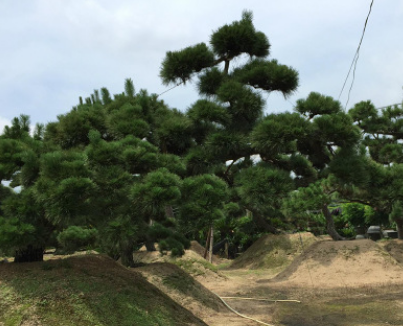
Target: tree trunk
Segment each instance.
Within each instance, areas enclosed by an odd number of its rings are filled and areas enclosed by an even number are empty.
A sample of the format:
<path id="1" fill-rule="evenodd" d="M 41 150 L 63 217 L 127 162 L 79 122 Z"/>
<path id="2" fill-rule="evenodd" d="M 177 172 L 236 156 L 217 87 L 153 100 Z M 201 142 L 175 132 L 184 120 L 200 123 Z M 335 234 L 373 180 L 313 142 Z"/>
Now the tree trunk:
<path id="1" fill-rule="evenodd" d="M 155 239 L 151 238 L 147 233 L 146 238 L 145 244 L 147 252 L 151 252 L 156 251 L 155 243 Z M 149 224 L 150 227 L 152 227 L 154 223 L 152 219 L 150 219 Z"/>
<path id="2" fill-rule="evenodd" d="M 326 204 L 325 203 L 322 207 L 322 213 L 324 214 L 326 221 L 327 227 L 327 231 L 333 240 L 345 240 L 345 238 L 339 235 L 335 228 L 333 216 L 331 214 Z"/>
<path id="3" fill-rule="evenodd" d="M 210 231 L 210 242 L 209 251 L 210 249 L 209 256 L 209 262 L 212 263 L 213 248 L 214 244 L 214 233 L 213 226 L 211 226 Z"/>
<path id="4" fill-rule="evenodd" d="M 228 59 L 225 60 L 224 75 L 227 76 L 229 71 L 229 66 L 230 60 Z"/>
<path id="5" fill-rule="evenodd" d="M 206 241 L 204 254 L 203 257 L 205 260 L 207 257 L 208 247 L 210 242 L 211 228 L 209 228 L 209 229 Z"/>
<path id="6" fill-rule="evenodd" d="M 30 244 L 27 248 L 23 249 L 19 249 L 15 251 L 14 260 L 14 262 L 18 263 L 27 262 L 32 262 L 43 261 L 44 249 L 45 248 L 40 247 L 36 248 L 31 245 Z"/>
<path id="7" fill-rule="evenodd" d="M 252 219 L 261 230 L 269 233 L 278 234 L 279 232 L 276 228 L 269 224 L 261 215 L 261 214 L 256 211 L 249 208 L 246 209 L 252 212 Z"/>
<path id="8" fill-rule="evenodd" d="M 145 246 L 147 251 L 150 252 L 156 251 L 155 243 L 153 239 L 149 239 L 148 237 L 145 242 Z"/>
<path id="9" fill-rule="evenodd" d="M 122 252 L 121 253 L 121 262 L 124 266 L 128 267 L 132 267 L 135 265 L 133 257 L 133 251 L 134 245 L 132 239 L 121 245 Z"/>
<path id="10" fill-rule="evenodd" d="M 165 206 L 165 213 L 168 218 L 174 218 L 175 216 L 174 211 L 172 206 Z"/>
<path id="11" fill-rule="evenodd" d="M 403 219 L 397 219 L 395 220 L 398 234 L 398 239 L 403 239 Z"/>
<path id="12" fill-rule="evenodd" d="M 225 243 L 225 248 L 224 250 L 225 256 L 228 260 L 229 258 L 229 245 L 227 240 Z"/>

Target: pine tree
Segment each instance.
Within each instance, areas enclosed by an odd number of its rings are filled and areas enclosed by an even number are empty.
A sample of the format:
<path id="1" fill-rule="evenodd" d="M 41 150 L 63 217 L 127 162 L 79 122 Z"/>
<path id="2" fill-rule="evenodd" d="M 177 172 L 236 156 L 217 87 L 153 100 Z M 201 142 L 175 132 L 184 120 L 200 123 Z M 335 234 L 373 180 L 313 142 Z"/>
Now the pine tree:
<path id="1" fill-rule="evenodd" d="M 379 212 L 383 212 L 390 216 L 391 221 L 396 223 L 399 238 L 403 240 L 403 217 L 401 213 L 401 207 L 403 184 L 403 144 L 402 146 L 403 134 L 402 130 L 403 122 L 403 110 L 400 106 L 388 107 L 378 111 L 370 101 L 362 101 L 354 106 L 349 112 L 351 116 L 360 129 L 363 135 L 363 144 L 367 148 L 369 156 L 373 161 L 369 167 L 370 179 L 371 180 L 367 187 L 359 189 L 356 196 L 373 207 Z"/>
<path id="2" fill-rule="evenodd" d="M 187 120 L 191 123 L 189 127 L 191 131 L 187 152 L 178 153 L 185 156 L 188 175 L 196 175 L 213 173 L 225 181 L 231 189 L 246 187 L 246 178 L 237 177 L 239 172 L 247 168 L 255 169 L 251 156 L 256 153 L 251 144 L 251 132 L 263 117 L 264 101 L 261 92 L 279 91 L 286 97 L 298 88 L 298 72 L 292 68 L 279 64 L 277 60 L 268 60 L 270 44 L 265 34 L 255 29 L 251 12 L 244 11 L 241 20 L 221 27 L 212 33 L 209 47 L 204 42 L 178 51 L 168 52 L 162 64 L 160 75 L 164 84 L 185 84 L 194 77 L 198 78 L 197 87 L 202 98 L 192 105 L 186 113 Z M 254 217 L 266 231 L 276 231 L 265 219 L 263 212 L 266 204 L 255 207 L 252 199 L 241 201 L 244 207 L 254 212 Z M 232 191 L 232 200 L 240 201 L 237 191 Z M 265 191 L 270 192 L 271 183 L 267 182 Z M 278 193 L 279 198 L 286 194 Z M 278 173 L 275 168 L 272 173 Z"/>

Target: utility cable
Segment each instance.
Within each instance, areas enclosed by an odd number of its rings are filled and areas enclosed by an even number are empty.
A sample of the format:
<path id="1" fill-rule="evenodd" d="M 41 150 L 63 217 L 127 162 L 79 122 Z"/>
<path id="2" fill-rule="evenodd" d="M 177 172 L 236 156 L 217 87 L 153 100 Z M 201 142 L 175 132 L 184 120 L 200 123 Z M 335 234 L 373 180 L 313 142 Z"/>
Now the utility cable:
<path id="1" fill-rule="evenodd" d="M 359 57 L 359 53 L 360 49 L 365 33 L 369 17 L 371 13 L 374 0 L 372 0 L 370 6 L 364 26 L 360 41 L 355 54 L 354 56 L 344 83 L 338 99 L 340 100 L 340 98 L 342 94 L 352 69 L 353 69 L 353 76 L 352 80 L 348 94 L 348 98 L 345 107 L 346 109 L 350 98 L 350 94 L 355 80 L 355 73 Z"/>
<path id="2" fill-rule="evenodd" d="M 217 293 L 211 292 L 215 295 L 224 303 L 224 305 L 234 313 L 239 316 L 245 319 L 251 320 L 261 324 L 263 325 L 270 326 L 274 326 L 273 324 L 269 324 L 264 322 L 247 316 L 242 314 L 235 310 L 226 303 L 223 298 L 222 299 L 219 295 L 215 294 Z"/>
<path id="3" fill-rule="evenodd" d="M 290 302 L 301 303 L 301 301 L 297 300 L 276 300 L 272 299 L 258 298 L 240 297 L 221 297 L 222 299 L 226 299 L 243 300 L 247 300 L 260 301 L 273 302 L 277 303 L 278 302 Z"/>
<path id="4" fill-rule="evenodd" d="M 402 106 L 403 104 L 403 103 L 397 103 L 389 105 L 385 106 L 376 108 L 377 110 L 381 110 L 389 107 Z"/>
<path id="5" fill-rule="evenodd" d="M 179 86 L 184 83 L 182 82 L 177 83 L 175 86 L 174 86 L 163 92 L 158 95 L 157 94 L 157 98 L 166 93 Z"/>

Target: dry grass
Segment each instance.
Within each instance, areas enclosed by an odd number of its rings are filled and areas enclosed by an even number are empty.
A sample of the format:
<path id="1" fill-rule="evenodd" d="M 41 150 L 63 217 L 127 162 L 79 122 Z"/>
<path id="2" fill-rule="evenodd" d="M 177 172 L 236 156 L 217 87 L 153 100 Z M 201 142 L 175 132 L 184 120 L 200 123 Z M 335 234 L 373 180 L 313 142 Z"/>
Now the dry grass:
<path id="1" fill-rule="evenodd" d="M 277 272 L 288 266 L 296 256 L 300 255 L 303 251 L 311 245 L 320 240 L 310 233 L 305 232 L 300 234 L 274 235 L 264 235 L 257 241 L 245 252 L 230 265 L 229 269 L 264 269 L 268 268 L 273 269 L 275 268 Z"/>

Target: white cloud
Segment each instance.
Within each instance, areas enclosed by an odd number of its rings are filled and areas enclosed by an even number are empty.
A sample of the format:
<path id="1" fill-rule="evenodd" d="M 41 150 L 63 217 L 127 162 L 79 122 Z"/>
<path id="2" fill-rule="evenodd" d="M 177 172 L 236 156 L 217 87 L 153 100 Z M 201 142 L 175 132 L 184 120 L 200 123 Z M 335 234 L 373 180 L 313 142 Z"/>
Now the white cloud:
<path id="1" fill-rule="evenodd" d="M 0 116 L 0 134 L 2 134 L 5 126 L 8 125 L 12 124 L 11 123 L 9 120 Z"/>
<path id="2" fill-rule="evenodd" d="M 337 98 L 339 94 L 358 43 L 369 7 L 369 0 L 357 0 L 353 2 L 313 0 L 299 1 L 268 1 L 258 0 L 248 3 L 238 0 L 205 1 L 201 2 L 180 0 L 165 1 L 159 0 L 140 1 L 118 0 L 112 2 L 108 0 L 31 0 L 23 2 L 18 1 L 0 2 L 0 41 L 2 48 L 0 59 L 4 64 L 0 66 L 0 100 L 1 116 L 10 120 L 21 113 L 30 115 L 33 123 L 54 121 L 57 115 L 69 111 L 78 101 L 79 96 L 88 97 L 95 88 L 106 87 L 113 93 L 122 92 L 125 78 L 132 78 L 137 89 L 144 88 L 153 93 L 160 93 L 167 89 L 158 78 L 161 63 L 167 51 L 173 51 L 200 42 L 208 43 L 211 32 L 224 24 L 240 19 L 242 10 L 249 9 L 253 11 L 256 28 L 267 34 L 272 45 L 271 53 L 280 63 L 292 66 L 300 72 L 300 89 L 287 102 L 279 95 L 273 94 L 268 97 L 268 109 L 276 111 L 291 110 L 293 102 L 314 90 Z M 380 105 L 401 100 L 400 91 L 403 84 L 399 68 L 403 45 L 395 40 L 403 28 L 403 6 L 400 1 L 392 0 L 385 6 L 375 3 L 368 24 L 356 73 L 356 80 L 351 94 L 350 105 L 369 98 Z M 190 83 L 164 94 L 163 98 L 169 106 L 184 110 L 197 98 L 194 84 Z M 341 100 L 346 101 L 346 93 Z"/>

